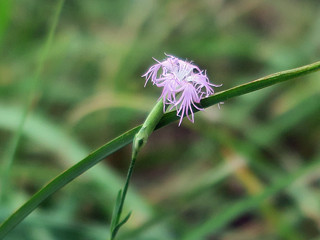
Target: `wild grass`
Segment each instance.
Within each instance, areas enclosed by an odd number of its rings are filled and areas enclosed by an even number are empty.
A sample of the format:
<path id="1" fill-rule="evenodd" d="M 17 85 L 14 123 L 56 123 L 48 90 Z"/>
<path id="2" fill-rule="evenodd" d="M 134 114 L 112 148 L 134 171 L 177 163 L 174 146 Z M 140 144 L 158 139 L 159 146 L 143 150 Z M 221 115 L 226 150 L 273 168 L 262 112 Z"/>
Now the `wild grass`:
<path id="1" fill-rule="evenodd" d="M 0 127 L 1 171 L 10 178 L 1 182 L 1 192 L 7 201 L 1 201 L 0 212 L 1 222 L 56 176 L 77 163 L 95 149 L 129 129 L 142 123 L 144 118 L 158 99 L 160 92 L 151 87 L 143 88 L 144 80 L 140 77 L 152 63 L 151 57 L 162 58 L 164 52 L 192 60 L 207 71 L 214 83 L 223 83 L 223 91 L 273 73 L 302 66 L 319 60 L 320 10 L 318 1 L 278 1 L 148 1 L 66 1 L 58 15 L 57 7 L 62 1 L 40 2 L 2 0 L 0 4 Z M 125 204 L 125 212 L 132 210 L 132 215 L 119 234 L 120 239 L 319 239 L 319 144 L 320 88 L 319 73 L 313 73 L 291 81 L 225 101 L 220 110 L 216 107 L 207 108 L 205 112 L 197 113 L 195 125 L 184 121 L 179 129 L 175 122 L 154 133 L 139 156 Z M 7 235 L 6 239 L 106 239 L 114 202 L 118 191 L 123 185 L 132 149 L 125 147 L 104 160 L 46 200 L 16 228 Z M 52 29 L 56 29 L 47 50 L 43 48 Z M 10 158 L 4 156 L 9 149 L 16 149 Z M 56 28 L 52 21 L 55 15 L 59 17 Z M 20 143 L 9 144 L 18 136 Z M 24 119 L 21 114 L 26 111 L 30 112 Z M 38 57 L 46 55 L 40 62 Z"/>

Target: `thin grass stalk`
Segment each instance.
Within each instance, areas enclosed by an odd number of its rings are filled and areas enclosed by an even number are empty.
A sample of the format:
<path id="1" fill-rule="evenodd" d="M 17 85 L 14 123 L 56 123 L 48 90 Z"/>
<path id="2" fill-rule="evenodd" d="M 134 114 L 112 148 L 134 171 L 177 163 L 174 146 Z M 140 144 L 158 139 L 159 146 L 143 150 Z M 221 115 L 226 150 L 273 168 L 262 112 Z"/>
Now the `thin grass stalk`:
<path id="1" fill-rule="evenodd" d="M 122 191 L 120 190 L 119 194 L 120 198 L 116 201 L 114 213 L 112 217 L 110 234 L 111 232 L 110 240 L 112 240 L 115 238 L 118 231 L 123 224 L 130 218 L 131 212 L 122 220 L 120 220 L 123 208 L 127 193 L 130 182 L 137 157 L 138 154 L 142 148 L 147 142 L 149 137 L 152 133 L 157 125 L 164 114 L 163 112 L 165 108 L 164 109 L 164 104 L 162 99 L 160 99 L 153 108 L 150 112 L 142 126 L 139 130 L 137 134 L 136 133 L 133 140 L 132 151 L 132 155 L 130 164 L 127 175 L 126 181 L 124 187 Z"/>
<path id="2" fill-rule="evenodd" d="M 36 193 L 24 204 L 15 212 L 4 221 L 0 227 L 0 240 L 5 236 L 26 217 L 42 203 L 46 199 L 60 189 L 77 177 L 111 154 L 129 144 L 133 141 L 135 135 L 141 127 L 141 125 L 128 131 L 107 143 L 76 164 L 59 175 Z M 218 93 L 201 101 L 201 106 L 205 108 L 226 100 L 252 92 L 279 83 L 320 70 L 320 61 L 297 68 L 272 74 L 256 80 Z M 164 115 L 155 129 L 158 129 L 167 125 L 179 119 L 176 115 L 176 111 L 173 111 Z M 196 108 L 193 112 L 197 112 Z"/>
<path id="3" fill-rule="evenodd" d="M 24 103 L 23 112 L 22 112 L 18 127 L 14 133 L 3 156 L 2 170 L 0 173 L 0 204 L 5 201 L 5 197 L 8 190 L 10 186 L 10 181 L 9 181 L 11 169 L 14 161 L 15 155 L 19 145 L 25 123 L 32 106 L 32 104 L 39 86 L 40 81 L 40 77 L 45 61 L 47 58 L 53 39 L 58 22 L 61 11 L 65 0 L 59 0 L 57 4 L 49 31 L 42 51 L 38 61 L 36 70 L 32 79 L 31 80 L 29 91 L 26 95 Z"/>

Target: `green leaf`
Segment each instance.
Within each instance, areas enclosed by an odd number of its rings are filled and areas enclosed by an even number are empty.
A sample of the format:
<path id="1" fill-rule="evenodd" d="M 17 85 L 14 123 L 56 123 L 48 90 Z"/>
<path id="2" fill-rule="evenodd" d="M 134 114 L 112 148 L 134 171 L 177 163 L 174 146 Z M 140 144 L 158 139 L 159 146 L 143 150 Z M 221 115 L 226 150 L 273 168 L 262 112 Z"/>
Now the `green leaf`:
<path id="1" fill-rule="evenodd" d="M 111 232 L 112 230 L 111 239 L 115 238 L 116 235 L 120 227 L 126 222 L 128 217 L 123 221 L 119 224 L 118 223 L 121 216 L 124 203 L 131 178 L 138 153 L 141 149 L 146 143 L 149 137 L 153 133 L 154 129 L 159 122 L 162 116 L 164 115 L 163 110 L 164 105 L 162 99 L 160 99 L 150 112 L 142 126 L 138 132 L 135 136 L 133 140 L 132 149 L 132 156 L 130 164 L 128 171 L 126 181 L 122 193 L 116 203 L 114 215 L 112 217 Z M 114 228 L 114 224 L 118 224 L 118 225 Z"/>
<path id="2" fill-rule="evenodd" d="M 88 147 L 81 143 L 75 138 L 66 132 L 63 126 L 57 124 L 43 114 L 34 113 L 28 117 L 23 130 L 23 136 L 32 142 L 51 152 L 53 154 L 59 159 L 64 168 L 68 168 L 79 162 L 79 159 L 82 159 L 90 153 Z M 93 168 L 85 174 L 89 180 L 95 183 L 99 187 L 98 190 L 103 198 L 108 198 L 111 196 L 116 196 L 120 188 L 122 188 L 123 180 L 120 175 L 115 172 L 109 165 L 104 164 L 97 168 Z M 0 102 L 0 128 L 10 131 L 14 131 L 19 124 L 19 117 L 23 109 L 14 105 L 2 104 Z M 128 204 L 134 209 L 141 213 L 145 219 L 150 218 L 152 211 L 150 207 L 132 188 L 127 197 Z M 108 211 L 113 210 L 113 206 L 103 206 Z"/>
<path id="3" fill-rule="evenodd" d="M 141 127 L 141 125 L 128 131 L 107 143 L 73 166 L 58 176 L 40 190 L 28 201 L 7 219 L 0 227 L 0 240 L 6 235 L 27 216 L 41 203 L 50 196 L 74 179 L 111 154 L 132 142 L 135 135 Z M 203 99 L 201 102 L 202 107 L 205 108 L 234 97 L 243 95 L 266 87 L 316 71 L 320 69 L 320 62 L 315 62 L 315 63 L 298 68 L 281 72 L 264 77 L 256 80 L 218 93 L 210 97 Z M 176 111 L 174 111 L 164 115 L 156 127 L 158 129 L 178 119 L 176 115 Z M 196 108 L 193 112 L 197 112 Z"/>
<path id="4" fill-rule="evenodd" d="M 130 217 L 132 213 L 133 212 L 129 212 L 127 216 L 112 230 L 112 233 L 111 240 L 113 240 L 121 226 L 127 222 Z"/>
<path id="5" fill-rule="evenodd" d="M 112 217 L 112 219 L 110 227 L 111 232 L 113 232 L 116 227 L 116 226 L 118 223 L 119 219 L 117 217 L 119 213 L 119 211 L 121 204 L 122 190 L 119 190 L 116 200 L 116 201 L 113 212 Z"/>

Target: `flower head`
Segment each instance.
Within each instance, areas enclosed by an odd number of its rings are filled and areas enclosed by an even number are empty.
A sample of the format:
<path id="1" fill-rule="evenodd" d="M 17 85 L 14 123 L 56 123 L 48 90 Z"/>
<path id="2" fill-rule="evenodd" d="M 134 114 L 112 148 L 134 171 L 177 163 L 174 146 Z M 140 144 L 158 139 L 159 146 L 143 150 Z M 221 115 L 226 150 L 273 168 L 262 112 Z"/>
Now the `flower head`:
<path id="1" fill-rule="evenodd" d="M 157 63 L 149 68 L 149 69 L 142 77 L 146 78 L 145 86 L 150 79 L 152 83 L 158 87 L 162 87 L 162 93 L 160 97 L 163 99 L 164 105 L 171 105 L 171 109 L 176 108 L 177 114 L 180 118 L 179 127 L 185 115 L 192 123 L 194 120 L 193 107 L 199 110 L 203 110 L 199 105 L 202 98 L 214 94 L 214 91 L 212 87 L 217 87 L 221 86 L 210 83 L 205 71 L 202 70 L 191 62 L 184 61 L 171 55 L 166 54 L 167 58 L 161 62 L 155 59 L 154 59 Z"/>

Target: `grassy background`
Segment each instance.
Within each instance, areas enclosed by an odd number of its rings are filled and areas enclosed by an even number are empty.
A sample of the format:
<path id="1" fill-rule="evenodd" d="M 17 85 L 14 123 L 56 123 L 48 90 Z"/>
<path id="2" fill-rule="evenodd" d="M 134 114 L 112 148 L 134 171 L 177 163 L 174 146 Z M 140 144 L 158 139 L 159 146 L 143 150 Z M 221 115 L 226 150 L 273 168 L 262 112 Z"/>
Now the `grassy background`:
<path id="1" fill-rule="evenodd" d="M 55 34 L 41 71 L 39 60 L 45 54 L 44 45 L 59 1 L 38 2 L 27 0 L 16 1 L 2 0 L 0 5 L 0 148 L 1 164 L 5 161 L 12 137 L 16 132 L 31 91 L 32 99 L 29 112 L 7 181 L 1 183 L 6 192 L 0 206 L 0 220 L 4 219 L 35 192 L 56 175 L 84 157 L 91 151 L 128 129 L 141 123 L 160 95 L 160 90 L 150 85 L 143 89 L 144 81 L 141 76 L 153 62 L 152 57 L 162 60 L 164 52 L 191 60 L 207 71 L 212 82 L 224 85 L 219 89 L 226 89 L 274 72 L 296 67 L 319 60 L 320 52 L 320 1 L 226 1 L 221 0 L 179 1 L 142 0 L 128 1 L 66 1 L 63 6 Z M 176 122 L 154 133 L 140 156 L 134 173 L 130 195 L 126 204 L 127 210 L 133 210 L 133 215 L 119 235 L 119 239 L 225 239 L 318 239 L 320 235 L 320 170 L 316 167 L 301 176 L 296 172 L 320 160 L 320 86 L 318 73 L 228 101 L 220 108 L 212 107 L 196 115 L 196 123 L 192 124 L 185 120 L 179 129 Z M 116 192 L 122 186 L 128 165 L 131 150 L 128 146 L 102 162 L 49 199 L 9 235 L 7 239 L 47 240 L 56 239 L 106 239 Z"/>

